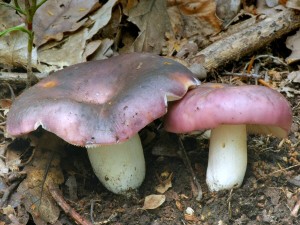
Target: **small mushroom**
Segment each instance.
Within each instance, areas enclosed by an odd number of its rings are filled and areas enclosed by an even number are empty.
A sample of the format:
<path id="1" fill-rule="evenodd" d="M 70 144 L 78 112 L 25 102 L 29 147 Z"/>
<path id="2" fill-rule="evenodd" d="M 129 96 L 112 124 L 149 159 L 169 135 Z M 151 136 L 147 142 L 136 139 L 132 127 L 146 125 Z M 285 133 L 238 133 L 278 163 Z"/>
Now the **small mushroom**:
<path id="1" fill-rule="evenodd" d="M 176 133 L 185 133 L 208 129 L 212 129 L 211 133 L 208 164 L 206 181 L 208 186 L 211 191 L 217 191 L 239 187 L 242 183 L 245 174 L 247 163 L 247 132 L 259 134 L 272 134 L 277 137 L 281 138 L 286 137 L 290 129 L 292 121 L 292 112 L 289 103 L 281 94 L 276 91 L 266 87 L 249 85 L 237 87 L 223 84 L 218 84 L 206 83 L 188 92 L 184 98 L 171 105 L 165 118 L 165 130 Z"/>
<path id="2" fill-rule="evenodd" d="M 12 105 L 7 117 L 7 132 L 14 136 L 19 136 L 35 130 L 40 126 L 44 129 L 55 134 L 70 144 L 87 147 L 89 157 L 95 173 L 106 188 L 115 193 L 123 193 L 130 189 L 134 189 L 141 185 L 145 175 L 145 162 L 141 143 L 138 132 L 148 124 L 166 113 L 167 109 L 167 102 L 180 99 L 186 93 L 188 89 L 199 84 L 199 82 L 188 69 L 173 60 L 146 53 L 134 53 L 117 56 L 103 61 L 92 61 L 71 66 L 49 76 L 21 94 Z"/>

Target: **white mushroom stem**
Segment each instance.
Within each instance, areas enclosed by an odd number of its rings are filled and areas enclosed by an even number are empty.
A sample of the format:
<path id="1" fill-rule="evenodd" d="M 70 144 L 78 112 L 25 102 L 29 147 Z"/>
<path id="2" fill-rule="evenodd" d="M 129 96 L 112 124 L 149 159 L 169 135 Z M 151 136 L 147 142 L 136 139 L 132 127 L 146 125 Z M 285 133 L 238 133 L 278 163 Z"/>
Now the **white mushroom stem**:
<path id="1" fill-rule="evenodd" d="M 210 143 L 208 163 L 207 173 L 206 177 L 206 181 L 210 191 L 217 191 L 235 188 L 239 187 L 242 184 L 246 170 L 247 164 L 247 138 L 246 125 L 222 125 L 212 130 L 211 134 Z"/>
<path id="2" fill-rule="evenodd" d="M 145 163 L 143 151 L 140 139 L 138 133 L 135 136 L 124 142 L 116 144 L 97 147 L 87 148 L 88 153 L 91 164 L 95 173 L 98 178 L 106 188 L 114 193 L 119 194 L 126 194 L 127 190 L 135 189 L 141 185 L 144 179 L 145 175 Z"/>

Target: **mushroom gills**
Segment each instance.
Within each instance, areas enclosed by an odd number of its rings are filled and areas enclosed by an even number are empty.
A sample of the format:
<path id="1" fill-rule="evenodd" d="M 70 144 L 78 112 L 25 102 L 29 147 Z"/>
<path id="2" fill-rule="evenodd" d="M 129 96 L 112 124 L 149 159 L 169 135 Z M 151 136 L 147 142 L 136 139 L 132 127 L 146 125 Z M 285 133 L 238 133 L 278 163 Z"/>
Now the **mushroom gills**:
<path id="1" fill-rule="evenodd" d="M 217 191 L 235 188 L 240 187 L 243 181 L 245 175 L 247 164 L 247 136 L 246 125 L 221 125 L 216 128 L 212 129 L 211 133 L 210 142 L 208 165 L 206 177 L 206 182 L 211 192 L 212 191 Z"/>
<path id="2" fill-rule="evenodd" d="M 114 193 L 119 194 L 125 194 L 130 190 L 138 188 L 142 183 L 144 179 L 145 175 L 145 163 L 143 150 L 141 142 L 138 134 L 137 134 L 126 141 L 115 144 L 95 147 L 88 147 L 87 150 L 90 161 L 94 171 L 96 175 L 101 182 L 106 188 Z"/>

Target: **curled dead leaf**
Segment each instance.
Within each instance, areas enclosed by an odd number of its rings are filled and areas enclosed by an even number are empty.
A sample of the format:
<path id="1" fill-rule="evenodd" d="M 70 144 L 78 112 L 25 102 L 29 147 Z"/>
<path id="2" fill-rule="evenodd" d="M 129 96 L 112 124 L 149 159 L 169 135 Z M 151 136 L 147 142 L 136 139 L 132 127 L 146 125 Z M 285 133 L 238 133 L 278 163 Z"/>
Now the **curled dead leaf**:
<path id="1" fill-rule="evenodd" d="M 152 194 L 154 195 L 149 195 L 145 197 L 145 199 L 143 207 L 141 209 L 147 210 L 148 209 L 155 209 L 162 205 L 165 201 L 166 200 L 166 196 L 164 195 L 158 195 Z"/>
<path id="2" fill-rule="evenodd" d="M 290 64 L 300 60 L 300 31 L 299 29 L 297 33 L 293 35 L 288 37 L 286 41 L 286 47 L 293 51 L 292 52 L 285 60 L 288 64 Z"/>
<path id="3" fill-rule="evenodd" d="M 176 200 L 175 204 L 178 210 L 183 211 L 183 206 L 180 201 Z"/>
<path id="4" fill-rule="evenodd" d="M 162 194 L 166 192 L 168 189 L 172 187 L 172 183 L 173 173 L 170 173 L 166 171 L 162 173 L 161 174 L 159 178 L 160 182 L 160 184 L 155 187 L 155 189 L 158 193 Z"/>

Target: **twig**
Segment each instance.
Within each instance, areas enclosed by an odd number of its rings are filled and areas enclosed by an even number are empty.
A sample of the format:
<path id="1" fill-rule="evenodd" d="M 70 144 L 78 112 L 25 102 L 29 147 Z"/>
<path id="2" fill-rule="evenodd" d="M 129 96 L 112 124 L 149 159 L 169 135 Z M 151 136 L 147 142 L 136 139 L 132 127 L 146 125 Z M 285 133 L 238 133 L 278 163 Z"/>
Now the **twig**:
<path id="1" fill-rule="evenodd" d="M 300 165 L 300 164 L 296 164 L 298 165 L 295 165 L 285 168 L 274 171 L 259 178 L 256 180 L 259 180 L 271 175 L 275 174 L 276 173 L 281 172 L 292 169 L 296 167 L 299 167 Z"/>
<path id="2" fill-rule="evenodd" d="M 232 209 L 231 202 L 233 194 L 233 189 L 231 189 L 229 193 L 229 196 L 227 200 L 228 204 L 228 215 L 229 219 L 232 219 Z"/>
<path id="3" fill-rule="evenodd" d="M 4 193 L 0 202 L 0 208 L 2 208 L 8 200 L 14 189 L 20 184 L 21 180 L 17 181 L 12 184 L 7 188 L 6 189 L 4 192 Z"/>
<path id="4" fill-rule="evenodd" d="M 295 205 L 290 214 L 290 215 L 294 217 L 298 217 L 298 212 L 300 208 L 300 195 L 298 195 L 298 199 Z"/>
<path id="5" fill-rule="evenodd" d="M 33 148 L 31 156 L 29 157 L 27 161 L 24 162 L 19 164 L 19 167 L 22 167 L 30 163 L 32 160 L 35 154 L 36 150 L 36 148 Z M 29 149 L 26 149 L 26 153 L 27 151 Z"/>
<path id="6" fill-rule="evenodd" d="M 93 213 L 94 215 L 94 205 L 96 201 L 97 203 L 97 200 L 91 200 L 90 214 L 90 218 L 93 224 L 95 223 Z"/>
<path id="7" fill-rule="evenodd" d="M 19 221 L 17 217 L 13 214 L 9 214 L 8 217 L 12 223 L 10 224 L 18 225 L 22 225 Z"/>
<path id="8" fill-rule="evenodd" d="M 182 142 L 181 137 L 179 137 L 179 142 L 182 154 L 182 158 L 184 163 L 190 172 L 192 176 L 192 179 L 198 190 L 198 196 L 196 198 L 197 201 L 200 201 L 202 198 L 203 194 L 202 189 L 200 183 L 197 178 L 193 169 L 191 165 L 191 163 L 187 154 L 185 150 L 185 148 Z"/>
<path id="9" fill-rule="evenodd" d="M 225 72 L 221 74 L 224 76 L 238 76 L 242 77 L 255 78 L 260 78 L 263 76 L 258 74 L 253 73 L 249 74 L 245 73 L 235 73 L 229 72 Z"/>
<path id="10" fill-rule="evenodd" d="M 257 23 L 250 27 L 232 35 L 216 42 L 199 52 L 192 60 L 191 58 L 190 64 L 196 63 L 200 63 L 205 67 L 208 72 L 210 72 L 222 65 L 224 65 L 230 61 L 237 60 L 259 49 L 264 47 L 271 42 L 285 34 L 300 27 L 300 15 L 293 10 L 288 9 L 284 9 L 284 10 L 272 16 L 268 17 L 262 21 Z"/>
<path id="11" fill-rule="evenodd" d="M 9 85 L 14 85 L 23 87 L 26 85 L 27 79 L 27 75 L 26 73 L 22 73 L 6 72 L 0 72 L 0 79 L 1 83 L 5 83 L 4 82 L 11 84 Z M 48 76 L 50 74 L 48 73 L 35 73 L 36 78 L 40 80 Z"/>
<path id="12" fill-rule="evenodd" d="M 68 216 L 70 216 L 77 224 L 86 225 L 93 225 L 92 223 L 84 218 L 79 214 L 65 201 L 63 197 L 60 193 L 60 190 L 52 184 L 49 184 L 49 191 L 52 197 Z"/>
<path id="13" fill-rule="evenodd" d="M 12 183 L 18 180 L 22 180 L 20 181 L 24 180 L 27 174 L 25 171 L 22 171 L 18 172 L 14 172 L 10 173 L 7 179 L 7 182 Z"/>
<path id="14" fill-rule="evenodd" d="M 112 213 L 114 214 L 110 214 L 112 215 L 107 219 L 103 221 L 99 222 L 96 222 L 93 224 L 97 225 L 101 225 L 106 224 L 111 222 L 113 218 L 114 219 L 117 215 L 117 213 Z"/>

